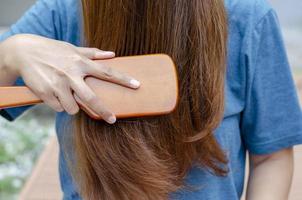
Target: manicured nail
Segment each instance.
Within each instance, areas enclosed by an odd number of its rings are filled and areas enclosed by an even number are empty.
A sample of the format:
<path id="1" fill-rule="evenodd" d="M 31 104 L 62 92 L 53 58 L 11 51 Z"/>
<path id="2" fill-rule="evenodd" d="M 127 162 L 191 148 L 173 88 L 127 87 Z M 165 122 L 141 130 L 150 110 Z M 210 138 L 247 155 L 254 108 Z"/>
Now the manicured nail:
<path id="1" fill-rule="evenodd" d="M 115 56 L 115 53 L 111 51 L 107 51 L 102 53 L 104 54 L 102 55 L 111 56 Z"/>
<path id="2" fill-rule="evenodd" d="M 96 53 L 96 57 L 101 57 L 105 56 L 114 57 L 115 55 L 115 53 L 110 51 L 107 51 L 103 52 L 98 52 Z"/>
<path id="3" fill-rule="evenodd" d="M 112 117 L 109 117 L 108 121 L 110 124 L 114 124 L 116 121 L 116 117 L 114 116 L 110 116 Z"/>
<path id="4" fill-rule="evenodd" d="M 137 88 L 138 87 L 140 86 L 140 82 L 138 80 L 132 79 L 131 78 L 130 83 L 131 85 Z"/>

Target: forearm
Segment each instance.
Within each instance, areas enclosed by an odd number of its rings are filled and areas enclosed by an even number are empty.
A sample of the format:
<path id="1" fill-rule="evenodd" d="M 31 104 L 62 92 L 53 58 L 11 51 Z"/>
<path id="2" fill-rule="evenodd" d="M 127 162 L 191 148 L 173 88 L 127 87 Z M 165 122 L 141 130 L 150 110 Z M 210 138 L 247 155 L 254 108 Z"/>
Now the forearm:
<path id="1" fill-rule="evenodd" d="M 0 86 L 9 86 L 14 85 L 12 84 L 16 81 L 17 77 L 18 76 L 16 76 L 8 71 L 8 70 L 4 68 L 0 61 Z"/>
<path id="2" fill-rule="evenodd" d="M 262 156 L 250 155 L 250 174 L 248 184 L 246 200 L 284 200 L 288 199 L 288 195 L 289 193 L 292 180 L 293 172 L 293 152 L 292 148 L 290 148 L 270 155 Z"/>

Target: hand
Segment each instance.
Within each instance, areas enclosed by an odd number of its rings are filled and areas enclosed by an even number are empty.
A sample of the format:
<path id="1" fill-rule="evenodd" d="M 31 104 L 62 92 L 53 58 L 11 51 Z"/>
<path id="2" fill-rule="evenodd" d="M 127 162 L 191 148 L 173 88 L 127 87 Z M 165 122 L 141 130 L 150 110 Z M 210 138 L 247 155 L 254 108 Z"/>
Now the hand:
<path id="1" fill-rule="evenodd" d="M 73 92 L 79 97 L 81 102 L 109 123 L 114 123 L 116 119 L 113 113 L 108 110 L 97 97 L 95 93 L 88 87 L 84 80 L 87 75 L 92 76 L 129 87 L 134 88 L 138 88 L 140 84 L 137 80 L 101 64 L 92 61 L 92 59 L 105 59 L 112 58 L 116 55 L 112 52 L 104 51 L 94 48 L 89 48 L 77 47 L 71 44 L 38 36 L 26 34 L 21 34 L 10 37 L 0 44 L 0 51 L 3 58 L 5 67 L 13 74 L 17 76 L 21 76 L 28 87 L 40 98 L 48 105 L 56 111 L 59 112 L 65 111 L 71 115 L 76 114 L 79 110 L 78 103 L 74 97 Z"/>

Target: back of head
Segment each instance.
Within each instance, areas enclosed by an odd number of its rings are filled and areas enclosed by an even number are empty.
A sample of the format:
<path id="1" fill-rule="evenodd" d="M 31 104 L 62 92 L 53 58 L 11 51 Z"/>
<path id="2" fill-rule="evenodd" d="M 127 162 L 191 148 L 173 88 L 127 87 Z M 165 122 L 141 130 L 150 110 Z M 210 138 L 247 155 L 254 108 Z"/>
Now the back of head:
<path id="1" fill-rule="evenodd" d="M 107 124 L 103 121 L 95 121 L 81 111 L 74 119 L 75 128 L 73 136 L 74 141 L 76 167 L 72 169 L 74 178 L 84 199 L 102 199 L 107 200 L 123 199 L 156 200 L 167 199 L 169 194 L 185 186 L 183 179 L 190 168 L 194 165 L 199 166 L 218 175 L 223 175 L 227 172 L 224 167 L 226 160 L 224 153 L 216 141 L 212 133 L 222 119 L 224 106 L 224 81 L 226 58 L 227 34 L 227 21 L 223 1 L 218 0 L 94 0 L 82 0 L 84 21 L 85 39 L 87 46 L 116 52 L 116 56 L 123 56 L 156 53 L 165 53 L 171 56 L 177 65 L 179 80 L 180 92 L 179 104 L 176 110 L 171 114 L 162 116 L 125 119 L 120 119 L 113 125 Z"/>

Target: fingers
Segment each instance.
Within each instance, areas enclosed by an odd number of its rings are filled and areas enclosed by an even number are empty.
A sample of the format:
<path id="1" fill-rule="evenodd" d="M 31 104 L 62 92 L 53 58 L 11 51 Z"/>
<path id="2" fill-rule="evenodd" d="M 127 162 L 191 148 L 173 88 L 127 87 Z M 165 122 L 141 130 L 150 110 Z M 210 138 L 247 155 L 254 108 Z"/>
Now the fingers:
<path id="1" fill-rule="evenodd" d="M 62 88 L 56 92 L 56 96 L 58 97 L 60 103 L 63 108 L 68 114 L 73 115 L 79 112 L 79 107 L 72 94 L 72 92 L 69 87 L 65 86 L 62 86 Z"/>
<path id="2" fill-rule="evenodd" d="M 83 79 L 79 79 L 77 80 L 72 82 L 71 85 L 72 88 L 76 94 L 81 100 L 81 104 L 82 103 L 93 111 L 101 117 L 107 122 L 111 124 L 112 124 L 116 122 L 116 118 L 113 113 L 112 113 L 105 107 L 97 96 L 85 82 Z"/>
<path id="3" fill-rule="evenodd" d="M 90 116 L 95 119 L 99 119 L 101 117 L 97 114 L 84 104 L 82 100 L 74 93 L 74 95 L 73 93 L 75 99 L 79 104 L 80 105 L 81 105 L 83 110 Z"/>
<path id="4" fill-rule="evenodd" d="M 96 48 L 77 47 L 78 52 L 88 58 L 88 59 L 84 61 L 88 65 L 85 69 L 87 74 L 103 80 L 107 80 L 111 82 L 115 83 L 132 88 L 136 89 L 140 86 L 140 82 L 132 77 L 113 69 L 96 62 L 92 61 L 92 59 L 107 59 L 115 57 L 115 53 L 110 51 L 103 51 Z"/>
<path id="5" fill-rule="evenodd" d="M 115 53 L 110 51 L 103 51 L 96 48 L 89 48 L 81 47 L 77 47 L 77 51 L 81 54 L 88 58 L 89 59 L 107 59 L 115 57 Z"/>
<path id="6" fill-rule="evenodd" d="M 113 69 L 114 68 L 108 67 L 100 63 L 95 62 L 90 60 L 88 60 L 86 61 L 88 65 L 85 69 L 85 70 L 87 74 L 103 80 L 105 80 L 122 85 L 128 87 L 135 89 L 136 89 L 140 87 L 140 82 L 134 78 L 130 76 Z"/>
<path id="7" fill-rule="evenodd" d="M 47 96 L 42 96 L 40 97 L 46 105 L 47 104 L 50 107 L 57 112 L 63 112 L 64 110 L 59 101 L 55 95 L 49 95 Z"/>

